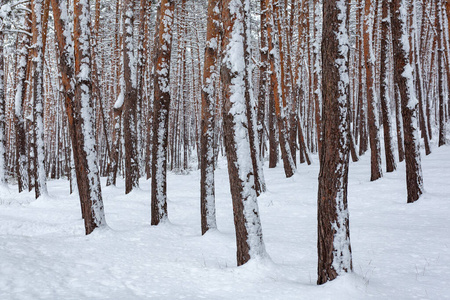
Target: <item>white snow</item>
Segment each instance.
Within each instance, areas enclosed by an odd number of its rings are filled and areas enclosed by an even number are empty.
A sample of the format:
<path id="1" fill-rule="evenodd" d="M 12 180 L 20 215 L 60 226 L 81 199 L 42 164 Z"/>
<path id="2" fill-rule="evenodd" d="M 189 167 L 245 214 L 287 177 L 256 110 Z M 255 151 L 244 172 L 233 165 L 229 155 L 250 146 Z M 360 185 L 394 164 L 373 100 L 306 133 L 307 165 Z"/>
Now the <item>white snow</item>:
<path id="1" fill-rule="evenodd" d="M 450 147 L 433 148 L 433 154 L 423 158 L 423 172 L 427 190 L 420 200 L 413 204 L 406 204 L 405 164 L 400 162 L 397 172 L 389 173 L 376 182 L 369 182 L 370 155 L 363 155 L 360 162 L 350 164 L 349 191 L 350 224 L 354 273 L 340 278 L 323 286 L 316 286 L 317 255 L 316 251 L 317 177 L 319 167 L 317 163 L 310 166 L 300 165 L 299 170 L 292 178 L 286 179 L 282 167 L 271 169 L 265 168 L 268 191 L 258 199 L 266 249 L 272 260 L 254 261 L 242 267 L 236 267 L 233 215 L 225 159 L 220 160 L 216 175 L 216 195 L 218 231 L 209 232 L 203 237 L 200 231 L 199 172 L 192 172 L 188 175 L 168 174 L 168 207 L 172 222 L 156 227 L 150 227 L 150 181 L 141 181 L 139 190 L 123 196 L 123 181 L 118 179 L 118 187 L 105 187 L 102 179 L 105 210 L 110 229 L 95 230 L 91 236 L 84 236 L 84 229 L 77 195 L 68 196 L 69 182 L 61 180 L 48 182 L 49 197 L 33 201 L 34 193 L 17 194 L 15 186 L 0 191 L 0 299 L 192 299 L 413 299 L 448 299 L 448 283 L 450 279 L 450 228 L 448 221 L 450 206 Z"/>

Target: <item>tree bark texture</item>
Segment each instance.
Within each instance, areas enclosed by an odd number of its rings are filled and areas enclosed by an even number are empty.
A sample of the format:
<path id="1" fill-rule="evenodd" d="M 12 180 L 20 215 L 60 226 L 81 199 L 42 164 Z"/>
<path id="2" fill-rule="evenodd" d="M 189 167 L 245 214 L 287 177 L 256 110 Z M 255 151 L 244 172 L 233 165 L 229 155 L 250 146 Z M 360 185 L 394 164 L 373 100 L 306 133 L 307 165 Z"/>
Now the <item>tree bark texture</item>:
<path id="1" fill-rule="evenodd" d="M 151 201 L 151 225 L 157 225 L 168 219 L 167 208 L 167 188 L 166 181 L 168 134 L 168 128 L 170 101 L 170 64 L 172 41 L 172 29 L 174 14 L 175 1 L 171 0 L 162 0 L 158 12 L 158 21 L 156 29 L 157 38 L 156 57 L 154 88 L 154 106 L 153 129 L 152 168 L 152 177 L 151 188 L 152 192 Z"/>
<path id="2" fill-rule="evenodd" d="M 259 216 L 252 162 L 251 158 L 248 127 L 247 106 L 250 102 L 245 98 L 250 96 L 245 90 L 249 88 L 245 79 L 249 75 L 244 54 L 248 45 L 247 35 L 249 0 L 223 0 L 222 18 L 224 31 L 223 35 L 222 48 L 224 52 L 221 69 L 221 76 L 223 87 L 223 122 L 225 145 L 228 163 L 228 169 L 233 206 L 237 251 L 237 266 L 242 265 L 252 259 L 264 256 L 265 252 L 261 224 Z"/>
<path id="3" fill-rule="evenodd" d="M 350 105 L 349 97 L 348 60 L 349 47 L 348 42 L 348 5 L 346 0 L 325 0 L 323 4 L 323 11 L 324 15 L 322 49 L 323 75 L 322 80 L 323 110 L 323 140 L 320 158 L 320 165 L 318 197 L 318 284 L 323 284 L 346 272 L 350 272 L 352 268 L 351 250 L 349 232 L 349 218 L 347 206 L 347 192 L 349 153 Z"/>
<path id="4" fill-rule="evenodd" d="M 411 4 L 409 0 L 392 0 L 391 6 L 391 10 L 393 14 L 392 23 L 393 46 L 394 56 L 394 77 L 399 91 L 399 95 L 401 99 L 401 105 L 404 139 L 404 145 L 406 166 L 407 198 L 407 202 L 410 203 L 417 201 L 423 192 L 423 184 L 417 124 L 418 103 L 414 94 L 413 72 L 413 68 L 410 63 L 411 42 L 407 25 L 407 13 Z"/>

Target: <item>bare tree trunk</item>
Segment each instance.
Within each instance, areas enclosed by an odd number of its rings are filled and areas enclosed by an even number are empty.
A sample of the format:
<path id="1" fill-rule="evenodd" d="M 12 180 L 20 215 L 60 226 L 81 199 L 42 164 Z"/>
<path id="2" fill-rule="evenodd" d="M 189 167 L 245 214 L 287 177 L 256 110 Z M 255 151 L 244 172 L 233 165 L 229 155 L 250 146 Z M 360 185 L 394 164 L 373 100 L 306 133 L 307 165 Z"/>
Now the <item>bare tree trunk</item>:
<path id="1" fill-rule="evenodd" d="M 236 232 L 237 258 L 237 266 L 243 265 L 251 259 L 265 256 L 265 250 L 258 210 L 257 198 L 255 189 L 248 129 L 247 106 L 250 102 L 247 83 L 245 78 L 249 76 L 246 61 L 244 57 L 248 44 L 248 27 L 249 1 L 234 0 L 223 0 L 222 18 L 224 30 L 222 46 L 224 54 L 221 70 L 221 76 L 223 87 L 223 122 L 231 193 L 233 202 L 234 220 Z M 236 57 L 236 53 L 243 54 Z"/>
<path id="2" fill-rule="evenodd" d="M 203 76 L 202 101 L 202 114 L 201 157 L 201 178 L 200 182 L 201 190 L 201 224 L 202 234 L 205 234 L 208 230 L 217 228 L 216 219 L 215 203 L 214 160 L 214 128 L 215 120 L 214 116 L 215 102 L 215 94 L 214 85 L 219 75 L 219 45 L 221 37 L 220 14 L 219 5 L 221 0 L 209 0 L 208 5 L 207 32 Z"/>
<path id="3" fill-rule="evenodd" d="M 168 216 L 167 211 L 167 192 L 166 179 L 167 157 L 168 133 L 168 128 L 170 101 L 170 63 L 172 43 L 172 28 L 174 20 L 174 13 L 175 1 L 171 0 L 162 0 L 158 9 L 158 20 L 155 34 L 158 35 L 157 47 L 155 47 L 156 53 L 156 58 L 154 88 L 154 106 L 153 129 L 152 168 L 151 224 L 156 225 L 167 220 Z"/>
<path id="4" fill-rule="evenodd" d="M 410 43 L 411 45 L 409 33 L 407 26 L 407 13 L 411 4 L 409 0 L 392 0 L 391 6 L 391 10 L 393 14 L 392 26 L 394 57 L 394 74 L 396 82 L 398 86 L 401 102 L 404 137 L 406 168 L 407 189 L 408 193 L 407 202 L 410 203 L 415 202 L 423 192 L 423 184 L 418 136 L 417 121 L 417 115 L 418 103 L 414 94 L 413 72 L 413 68 L 410 63 Z"/>
<path id="5" fill-rule="evenodd" d="M 323 141 L 320 162 L 318 202 L 318 285 L 334 279 L 339 275 L 352 270 L 352 263 L 349 230 L 349 217 L 347 207 L 347 194 L 349 150 L 350 110 L 348 72 L 348 55 L 349 51 L 348 32 L 348 5 L 346 0 L 325 0 L 323 7 L 324 15 L 322 49 L 323 73 L 322 85 L 323 103 Z"/>

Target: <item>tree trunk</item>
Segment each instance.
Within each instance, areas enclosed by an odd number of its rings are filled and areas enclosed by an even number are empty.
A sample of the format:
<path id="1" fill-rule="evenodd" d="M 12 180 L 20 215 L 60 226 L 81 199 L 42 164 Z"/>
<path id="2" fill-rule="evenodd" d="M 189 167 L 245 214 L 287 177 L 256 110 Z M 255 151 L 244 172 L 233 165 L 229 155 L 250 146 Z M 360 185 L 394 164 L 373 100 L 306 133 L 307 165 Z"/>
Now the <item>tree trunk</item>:
<path id="1" fill-rule="evenodd" d="M 214 85 L 219 75 L 219 57 L 218 53 L 221 36 L 220 35 L 221 28 L 220 23 L 220 13 L 219 6 L 220 0 L 209 0 L 208 5 L 207 32 L 204 64 L 203 77 L 202 100 L 202 119 L 201 124 L 202 128 L 201 143 L 201 178 L 200 182 L 201 190 L 201 226 L 202 234 L 205 234 L 208 230 L 217 228 L 216 219 L 215 202 L 214 169 L 214 128 L 215 120 L 214 116 L 215 102 L 215 94 Z"/>
<path id="2" fill-rule="evenodd" d="M 172 43 L 172 30 L 174 13 L 175 1 L 171 0 L 162 0 L 158 9 L 158 20 L 155 34 L 158 35 L 157 47 L 155 47 L 156 53 L 155 77 L 154 82 L 154 106 L 153 129 L 152 168 L 152 178 L 151 187 L 152 191 L 151 202 L 151 225 L 157 225 L 168 220 L 167 207 L 167 192 L 166 179 L 167 157 L 168 135 L 168 128 L 170 101 L 170 63 Z"/>
<path id="3" fill-rule="evenodd" d="M 33 78 L 34 82 L 33 89 L 33 104 L 34 138 L 34 160 L 35 182 L 35 199 L 47 194 L 45 163 L 44 134 L 44 116 L 43 81 L 43 68 L 44 64 L 43 49 L 43 35 L 42 20 L 43 0 L 33 0 L 32 5 L 33 9 L 32 20 L 33 50 Z"/>
<path id="4" fill-rule="evenodd" d="M 399 94 L 401 99 L 401 105 L 403 125 L 405 153 L 406 167 L 407 191 L 408 194 L 407 201 L 409 203 L 415 202 L 423 192 L 423 184 L 419 146 L 417 124 L 417 115 L 418 103 L 414 94 L 413 73 L 413 68 L 410 63 L 410 37 L 407 28 L 407 14 L 410 3 L 409 0 L 392 0 L 391 7 L 391 12 L 393 13 L 392 24 L 393 45 L 394 55 L 394 77 L 399 90 Z"/>
<path id="5" fill-rule="evenodd" d="M 125 87 L 123 103 L 123 129 L 125 149 L 125 194 L 130 193 L 134 188 L 139 187 L 139 167 L 137 151 L 136 113 L 137 107 L 137 82 L 136 67 L 134 63 L 135 58 L 133 40 L 134 21 L 133 10 L 134 1 L 130 0 L 123 1 L 123 46 L 123 72 Z"/>
<path id="6" fill-rule="evenodd" d="M 383 121 L 384 140 L 386 163 L 386 172 L 392 172 L 396 169 L 396 165 L 392 140 L 392 128 L 390 104 L 390 100 L 389 93 L 390 95 L 388 70 L 390 59 L 389 37 L 390 29 L 390 7 L 388 1 L 384 0 L 382 3 L 381 37 L 381 53 L 380 76 L 380 97 Z"/>
<path id="7" fill-rule="evenodd" d="M 246 90 L 249 88 L 245 79 L 249 76 L 246 61 L 244 57 L 248 44 L 249 0 L 223 0 L 222 16 L 224 31 L 222 46 L 224 53 L 221 70 L 221 76 L 223 87 L 223 123 L 231 193 L 233 204 L 234 220 L 236 232 L 237 258 L 238 266 L 243 265 L 251 259 L 257 258 L 265 255 L 265 251 L 256 195 L 250 150 L 249 136 L 247 128 L 248 122 L 246 106 L 250 103 L 249 94 Z"/>
<path id="8" fill-rule="evenodd" d="M 349 230 L 349 217 L 347 207 L 347 194 L 349 150 L 350 110 L 348 71 L 348 55 L 349 51 L 348 38 L 348 5 L 346 0 L 325 0 L 323 7 L 324 15 L 322 49 L 323 75 L 322 84 L 323 106 L 323 138 L 319 178 L 318 205 L 318 285 L 334 279 L 339 275 L 352 270 L 352 263 Z"/>
<path id="9" fill-rule="evenodd" d="M 365 62 L 367 98 L 369 134 L 369 138 L 371 153 L 371 181 L 374 181 L 382 177 L 381 160 L 381 152 L 379 134 L 379 125 L 377 103 L 377 97 L 375 83 L 375 56 L 373 42 L 374 13 L 373 10 L 372 0 L 366 0 L 365 5 L 364 41 L 364 56 Z"/>
<path id="10" fill-rule="evenodd" d="M 23 16 L 22 30 L 24 31 L 19 40 L 17 58 L 17 81 L 14 108 L 15 133 L 16 141 L 16 171 L 18 183 L 18 189 L 19 193 L 29 188 L 28 179 L 29 181 L 29 176 L 27 162 L 27 149 L 25 129 L 24 108 L 24 104 L 26 99 L 27 87 L 27 79 L 30 61 L 29 58 L 30 37 L 27 33 L 31 33 L 31 3 L 28 2 L 27 7 L 30 11 Z"/>

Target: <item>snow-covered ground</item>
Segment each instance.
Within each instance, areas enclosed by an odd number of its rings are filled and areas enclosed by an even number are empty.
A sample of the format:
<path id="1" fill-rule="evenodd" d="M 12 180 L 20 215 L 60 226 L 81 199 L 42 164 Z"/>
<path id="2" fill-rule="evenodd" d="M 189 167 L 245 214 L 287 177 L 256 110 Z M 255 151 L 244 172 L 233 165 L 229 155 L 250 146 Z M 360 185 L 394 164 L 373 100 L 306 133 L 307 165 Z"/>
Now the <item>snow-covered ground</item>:
<path id="1" fill-rule="evenodd" d="M 311 166 L 300 165 L 294 178 L 286 179 L 282 167 L 264 170 L 268 191 L 258 199 L 266 248 L 270 258 L 236 267 L 233 216 L 225 161 L 221 161 L 216 176 L 218 231 L 200 236 L 199 171 L 193 171 L 188 175 L 168 174 L 168 206 L 170 223 L 155 227 L 150 226 L 150 181 L 141 180 L 141 189 L 125 196 L 122 180 L 117 187 L 102 186 L 108 229 L 95 231 L 91 236 L 85 236 L 77 195 L 68 195 L 68 182 L 63 180 L 48 182 L 49 197 L 33 202 L 33 193 L 18 194 L 14 185 L 0 192 L 0 299 L 292 299 L 442 299 L 450 297 L 450 147 L 435 148 L 430 156 L 422 158 L 426 194 L 415 204 L 406 204 L 405 164 L 399 164 L 398 170 L 375 182 L 369 182 L 370 172 L 369 155 L 363 156 L 360 162 L 351 164 L 349 183 L 349 208 L 354 272 L 322 286 L 316 286 L 316 213 L 318 161 Z"/>

